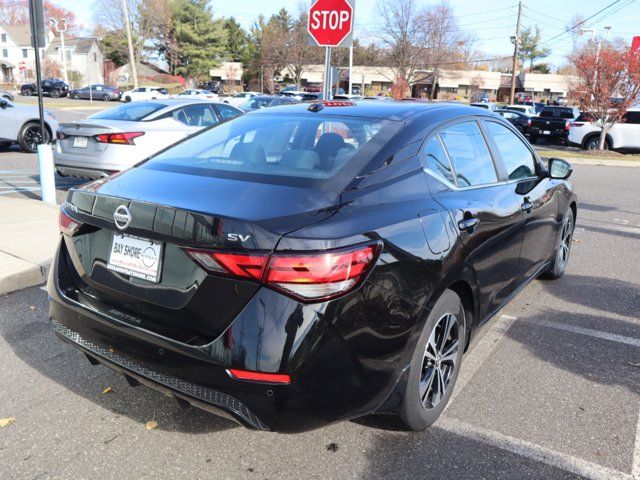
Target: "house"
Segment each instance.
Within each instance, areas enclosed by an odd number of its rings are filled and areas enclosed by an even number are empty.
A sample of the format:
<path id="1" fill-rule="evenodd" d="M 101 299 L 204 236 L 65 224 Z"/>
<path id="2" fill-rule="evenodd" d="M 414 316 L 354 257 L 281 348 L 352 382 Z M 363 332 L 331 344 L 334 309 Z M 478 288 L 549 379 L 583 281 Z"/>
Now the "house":
<path id="1" fill-rule="evenodd" d="M 0 25 L 0 83 L 21 83 L 35 76 L 35 57 L 34 50 L 31 46 L 31 40 L 30 29 L 28 25 L 20 25 L 14 26 Z"/>
<path id="2" fill-rule="evenodd" d="M 35 80 L 35 54 L 31 42 L 30 25 L 0 25 L 0 83 L 23 83 Z M 71 72 L 79 73 L 77 84 L 104 83 L 103 69 L 104 59 L 99 47 L 97 38 L 92 37 L 84 38 L 65 38 L 66 62 L 69 81 L 73 76 Z M 62 66 L 63 60 L 60 37 L 49 31 L 43 57 Z M 46 71 L 42 74 L 46 77 Z"/>
<path id="3" fill-rule="evenodd" d="M 131 64 L 127 63 L 126 64 L 116 68 L 109 74 L 108 80 L 111 84 L 115 84 L 118 86 L 129 86 L 133 84 L 130 65 Z M 151 80 L 159 75 L 168 75 L 167 71 L 151 63 L 142 61 L 144 62 L 137 63 L 136 67 L 137 75 L 139 81 L 146 80 Z"/>
<path id="4" fill-rule="evenodd" d="M 68 78 L 70 82 L 74 79 L 71 72 L 77 72 L 80 77 L 77 81 L 73 82 L 79 84 L 75 86 L 91 84 L 104 84 L 104 58 L 99 46 L 97 37 L 80 37 L 78 38 L 64 38 L 64 46 Z M 59 36 L 55 36 L 51 40 L 46 49 L 46 58 L 59 64 L 62 65 L 64 61 L 61 39 Z"/>

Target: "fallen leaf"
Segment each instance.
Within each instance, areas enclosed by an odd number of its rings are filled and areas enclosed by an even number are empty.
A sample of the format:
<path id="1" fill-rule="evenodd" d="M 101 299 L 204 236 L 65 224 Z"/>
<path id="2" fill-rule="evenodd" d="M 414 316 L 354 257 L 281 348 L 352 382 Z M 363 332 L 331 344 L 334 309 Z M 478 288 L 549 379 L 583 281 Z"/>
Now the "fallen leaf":
<path id="1" fill-rule="evenodd" d="M 156 429 L 158 427 L 158 423 L 156 421 L 150 420 L 152 421 L 148 421 L 145 425 L 145 428 L 148 430 Z"/>
<path id="2" fill-rule="evenodd" d="M 640 367 L 640 363 L 637 363 L 629 362 L 629 365 L 632 366 L 636 367 Z"/>
<path id="3" fill-rule="evenodd" d="M 5 426 L 13 425 L 15 422 L 15 418 L 13 417 L 8 417 L 6 418 L 0 418 L 0 428 L 7 427 Z"/>
<path id="4" fill-rule="evenodd" d="M 103 390 L 103 394 L 108 394 L 112 392 L 113 391 L 111 387 L 109 386 L 107 387 Z"/>
<path id="5" fill-rule="evenodd" d="M 29 307 L 31 310 L 35 310 L 36 308 L 36 307 L 32 305 Z"/>
<path id="6" fill-rule="evenodd" d="M 339 447 L 337 443 L 333 442 L 332 442 L 327 445 L 326 446 L 326 450 L 330 452 L 335 453 L 338 449 Z"/>

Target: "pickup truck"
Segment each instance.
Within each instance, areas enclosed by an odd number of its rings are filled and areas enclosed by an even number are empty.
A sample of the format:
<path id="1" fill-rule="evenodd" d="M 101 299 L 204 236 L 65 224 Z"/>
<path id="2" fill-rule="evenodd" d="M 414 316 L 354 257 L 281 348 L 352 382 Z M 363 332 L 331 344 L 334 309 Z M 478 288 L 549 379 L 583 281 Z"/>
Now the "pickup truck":
<path id="1" fill-rule="evenodd" d="M 56 79 L 46 79 L 41 81 L 41 88 L 43 96 L 49 95 L 51 98 L 66 97 L 69 91 L 69 86 L 64 81 Z M 35 83 L 30 83 L 21 85 L 21 95 L 26 96 L 37 94 L 37 87 Z"/>
<path id="2" fill-rule="evenodd" d="M 531 122 L 529 142 L 536 143 L 539 137 L 544 137 L 550 139 L 559 140 L 566 144 L 571 124 L 580 116 L 580 111 L 574 107 L 567 107 L 547 106 L 543 108 L 538 117 L 532 117 Z"/>

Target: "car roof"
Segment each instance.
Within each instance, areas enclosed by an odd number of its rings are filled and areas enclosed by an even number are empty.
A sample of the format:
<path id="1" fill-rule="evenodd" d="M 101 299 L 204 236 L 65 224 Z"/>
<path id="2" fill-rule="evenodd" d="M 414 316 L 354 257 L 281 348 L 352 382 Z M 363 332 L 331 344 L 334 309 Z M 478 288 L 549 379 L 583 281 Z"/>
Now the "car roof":
<path id="1" fill-rule="evenodd" d="M 403 102 L 390 101 L 382 102 L 356 101 L 347 106 L 326 106 L 315 113 L 310 110 L 310 106 L 316 104 L 312 102 L 295 104 L 266 109 L 261 109 L 250 113 L 250 115 L 297 114 L 314 114 L 343 116 L 401 121 L 418 114 L 437 111 L 443 113 L 462 115 L 485 115 L 494 117 L 496 116 L 482 109 L 472 108 L 466 105 L 441 102 L 441 103 Z"/>

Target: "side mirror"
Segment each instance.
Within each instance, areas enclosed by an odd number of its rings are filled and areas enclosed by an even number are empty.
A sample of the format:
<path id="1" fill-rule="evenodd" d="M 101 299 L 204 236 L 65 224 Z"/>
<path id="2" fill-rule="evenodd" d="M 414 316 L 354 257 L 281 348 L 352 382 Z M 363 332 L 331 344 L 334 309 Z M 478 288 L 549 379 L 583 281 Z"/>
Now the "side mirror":
<path id="1" fill-rule="evenodd" d="M 572 167 L 570 163 L 565 160 L 558 158 L 551 158 L 548 163 L 548 167 L 549 177 L 553 179 L 562 179 L 560 180 L 568 179 L 572 173 Z"/>
<path id="2" fill-rule="evenodd" d="M 2 109 L 6 109 L 8 105 L 8 102 L 6 100 L 2 99 L 0 99 L 0 108 Z"/>

